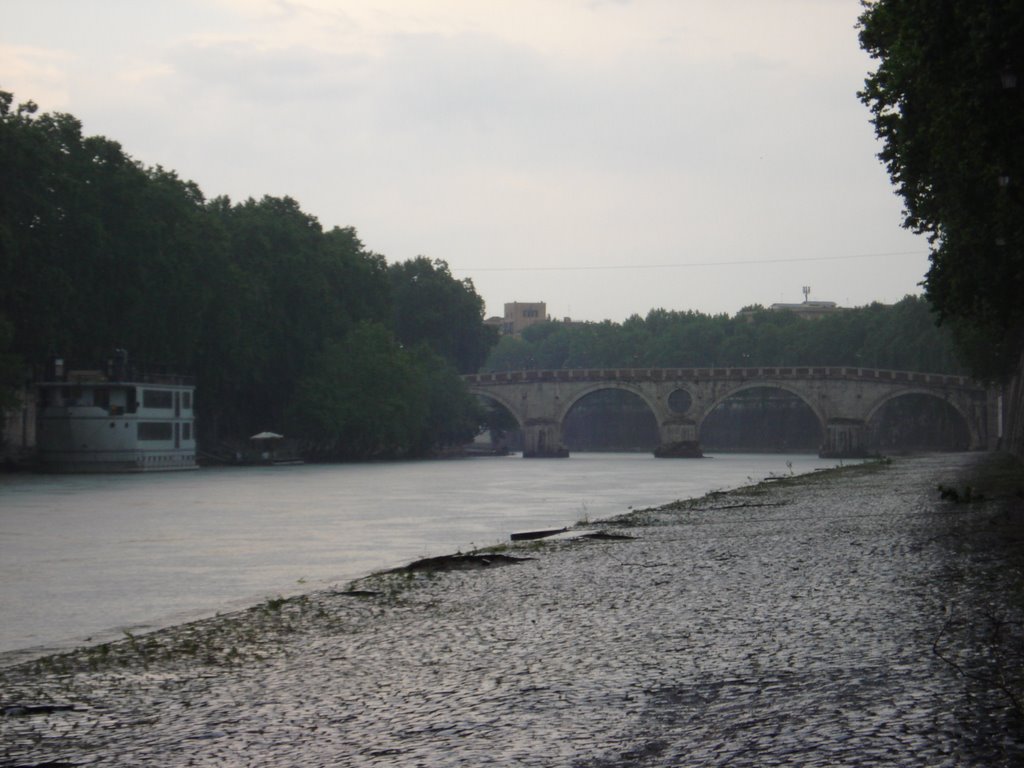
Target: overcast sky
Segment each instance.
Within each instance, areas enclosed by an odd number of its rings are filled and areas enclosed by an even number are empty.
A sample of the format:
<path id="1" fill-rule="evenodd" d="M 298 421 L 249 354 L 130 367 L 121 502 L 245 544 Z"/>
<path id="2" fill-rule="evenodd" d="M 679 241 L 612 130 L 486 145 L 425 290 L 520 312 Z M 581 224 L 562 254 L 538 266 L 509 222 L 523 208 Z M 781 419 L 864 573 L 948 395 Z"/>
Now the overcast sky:
<path id="1" fill-rule="evenodd" d="M 164 166 L 197 183 L 208 197 L 292 196 L 325 227 L 354 226 L 367 247 L 394 262 L 422 255 L 447 261 L 456 277 L 471 277 L 490 314 L 501 314 L 505 301 L 546 301 L 552 317 L 617 321 L 658 308 L 732 314 L 747 304 L 801 301 L 804 284 L 814 298 L 854 306 L 916 294 L 927 267 L 927 242 L 901 229 L 902 208 L 880 163 L 868 112 L 855 96 L 872 64 L 856 43 L 857 0 L 3 0 L 0 30 L 0 87 L 49 111 L 68 111 L 83 121 L 86 134 L 107 135 L 143 164 Z"/>

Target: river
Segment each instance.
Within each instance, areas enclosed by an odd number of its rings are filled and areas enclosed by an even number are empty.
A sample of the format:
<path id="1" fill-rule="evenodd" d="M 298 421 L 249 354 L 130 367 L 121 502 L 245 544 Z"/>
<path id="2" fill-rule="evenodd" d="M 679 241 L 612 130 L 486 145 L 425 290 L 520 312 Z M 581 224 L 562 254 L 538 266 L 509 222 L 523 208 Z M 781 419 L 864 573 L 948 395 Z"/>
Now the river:
<path id="1" fill-rule="evenodd" d="M 519 456 L 397 463 L 203 469 L 195 472 L 130 475 L 0 475 L 0 665 L 89 642 L 96 642 L 241 608 L 271 597 L 322 588 L 416 559 L 505 542 L 514 531 L 564 526 L 738 486 L 770 476 L 813 471 L 837 463 L 809 455 L 723 454 L 701 461 L 656 460 L 648 454 L 579 453 L 565 460 L 524 461 Z"/>

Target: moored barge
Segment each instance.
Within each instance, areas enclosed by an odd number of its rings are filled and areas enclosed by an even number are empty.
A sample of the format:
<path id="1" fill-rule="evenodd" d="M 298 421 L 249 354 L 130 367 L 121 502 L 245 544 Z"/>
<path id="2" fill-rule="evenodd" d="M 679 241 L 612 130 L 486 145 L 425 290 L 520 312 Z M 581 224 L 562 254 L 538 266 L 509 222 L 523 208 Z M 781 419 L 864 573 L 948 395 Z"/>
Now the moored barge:
<path id="1" fill-rule="evenodd" d="M 63 472 L 132 472 L 197 469 L 194 413 L 195 389 L 188 377 L 167 374 L 139 373 L 128 368 L 123 352 L 105 370 L 73 371 L 64 374 L 62 360 L 53 361 L 46 381 L 37 384 L 37 465 L 42 471 Z"/>

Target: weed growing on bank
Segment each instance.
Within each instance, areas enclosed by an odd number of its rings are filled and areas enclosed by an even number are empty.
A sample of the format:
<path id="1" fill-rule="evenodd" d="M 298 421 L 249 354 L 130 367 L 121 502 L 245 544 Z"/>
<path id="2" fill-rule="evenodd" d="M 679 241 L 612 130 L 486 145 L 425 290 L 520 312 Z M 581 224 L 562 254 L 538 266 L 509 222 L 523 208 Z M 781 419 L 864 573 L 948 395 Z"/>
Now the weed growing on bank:
<path id="1" fill-rule="evenodd" d="M 711 491 L 699 497 L 679 500 L 656 507 L 639 509 L 599 522 L 603 526 L 634 527 L 684 523 L 686 513 L 713 510 L 727 510 L 771 506 L 782 506 L 786 503 L 784 498 L 778 498 L 777 490 L 834 481 L 837 477 L 871 473 L 883 471 L 891 465 L 889 458 L 879 458 L 798 475 L 793 473 L 791 463 L 787 463 L 789 475 L 772 475 L 760 481 L 734 489 Z"/>

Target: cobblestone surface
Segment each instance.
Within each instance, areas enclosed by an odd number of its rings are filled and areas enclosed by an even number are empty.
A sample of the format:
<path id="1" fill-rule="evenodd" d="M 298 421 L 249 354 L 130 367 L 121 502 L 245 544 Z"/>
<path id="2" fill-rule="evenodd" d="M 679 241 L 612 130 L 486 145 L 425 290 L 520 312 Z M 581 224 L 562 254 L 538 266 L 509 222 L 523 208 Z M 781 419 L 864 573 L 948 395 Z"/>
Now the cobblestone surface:
<path id="1" fill-rule="evenodd" d="M 989 459 L 977 455 L 902 459 L 876 470 L 859 469 L 783 482 L 635 514 L 607 528 L 636 538 L 524 545 L 511 551 L 532 560 L 501 568 L 375 577 L 358 586 L 374 594 L 319 593 L 0 671 L 0 765 L 206 766 L 743 766 L 1008 766 L 1024 764 L 1021 727 L 1010 698 L 1020 687 L 1020 545 L 1020 500 L 1013 497 L 968 504 L 939 501 L 938 483 L 951 484 Z M 74 705 L 53 711 L 25 710 L 24 706 Z"/>

